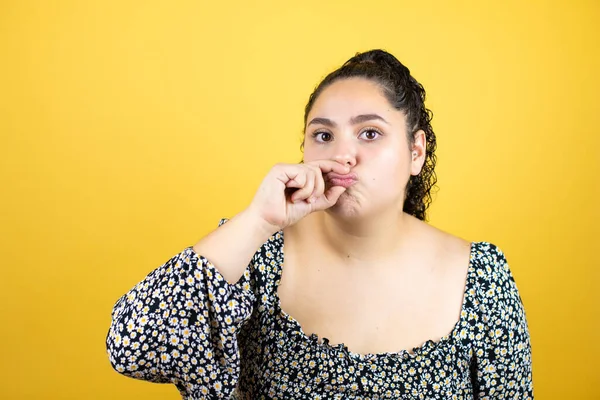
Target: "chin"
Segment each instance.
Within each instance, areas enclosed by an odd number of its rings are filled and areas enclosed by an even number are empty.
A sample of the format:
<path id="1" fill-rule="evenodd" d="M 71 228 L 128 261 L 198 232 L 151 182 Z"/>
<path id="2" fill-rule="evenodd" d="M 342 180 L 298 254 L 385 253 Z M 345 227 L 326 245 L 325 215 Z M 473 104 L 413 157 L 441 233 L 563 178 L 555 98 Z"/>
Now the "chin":
<path id="1" fill-rule="evenodd" d="M 338 218 L 347 219 L 356 219 L 365 216 L 365 210 L 361 206 L 356 200 L 355 198 L 345 192 L 339 198 L 335 205 L 325 210 L 327 213 Z"/>

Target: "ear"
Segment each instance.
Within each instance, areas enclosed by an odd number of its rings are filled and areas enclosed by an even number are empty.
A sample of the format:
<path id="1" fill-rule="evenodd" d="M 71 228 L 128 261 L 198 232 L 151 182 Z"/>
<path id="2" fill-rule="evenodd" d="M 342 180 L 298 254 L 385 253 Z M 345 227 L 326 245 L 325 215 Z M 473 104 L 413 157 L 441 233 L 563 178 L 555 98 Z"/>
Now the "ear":
<path id="1" fill-rule="evenodd" d="M 426 133 L 422 130 L 418 130 L 414 135 L 414 143 L 411 149 L 410 155 L 411 163 L 411 175 L 417 176 L 421 171 L 425 161 L 426 155 Z"/>

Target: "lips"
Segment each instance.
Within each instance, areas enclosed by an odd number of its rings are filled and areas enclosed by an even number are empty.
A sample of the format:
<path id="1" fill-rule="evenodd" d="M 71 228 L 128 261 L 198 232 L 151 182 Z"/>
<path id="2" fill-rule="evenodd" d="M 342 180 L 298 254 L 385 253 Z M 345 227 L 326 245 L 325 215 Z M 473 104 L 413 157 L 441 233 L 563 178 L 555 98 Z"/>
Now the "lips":
<path id="1" fill-rule="evenodd" d="M 340 186 L 346 188 L 348 188 L 358 182 L 358 178 L 356 174 L 344 174 L 344 175 L 333 173 L 327 173 L 326 178 L 327 182 L 332 186 Z"/>

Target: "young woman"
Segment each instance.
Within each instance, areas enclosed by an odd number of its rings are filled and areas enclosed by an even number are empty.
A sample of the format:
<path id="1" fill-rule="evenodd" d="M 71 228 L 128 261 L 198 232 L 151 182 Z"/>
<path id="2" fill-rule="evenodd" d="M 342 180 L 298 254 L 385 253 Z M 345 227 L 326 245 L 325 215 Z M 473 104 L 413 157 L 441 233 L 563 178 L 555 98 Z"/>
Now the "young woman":
<path id="1" fill-rule="evenodd" d="M 424 104 L 425 90 L 395 57 L 381 49 L 358 54 L 326 77 L 311 95 L 305 111 L 304 160 L 299 164 L 280 164 L 271 168 L 248 207 L 198 242 L 167 261 L 120 298 L 114 307 L 107 343 L 111 364 L 120 373 L 143 380 L 174 383 L 185 399 L 400 399 L 533 398 L 530 337 L 522 300 L 502 250 L 490 242 L 468 242 L 425 223 L 434 177 L 436 138 L 430 125 L 431 114 Z"/>

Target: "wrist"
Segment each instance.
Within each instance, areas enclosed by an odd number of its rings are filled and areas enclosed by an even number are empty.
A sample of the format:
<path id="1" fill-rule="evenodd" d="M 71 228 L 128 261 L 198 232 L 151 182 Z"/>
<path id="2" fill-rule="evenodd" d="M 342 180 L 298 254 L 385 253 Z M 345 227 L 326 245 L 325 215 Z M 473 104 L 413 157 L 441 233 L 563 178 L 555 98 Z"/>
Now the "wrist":
<path id="1" fill-rule="evenodd" d="M 251 208 L 247 208 L 238 214 L 236 217 L 238 219 L 246 226 L 250 228 L 250 231 L 253 237 L 256 237 L 260 239 L 262 243 L 266 242 L 269 238 L 280 230 L 280 228 L 268 222 L 257 213 L 252 210 Z"/>

